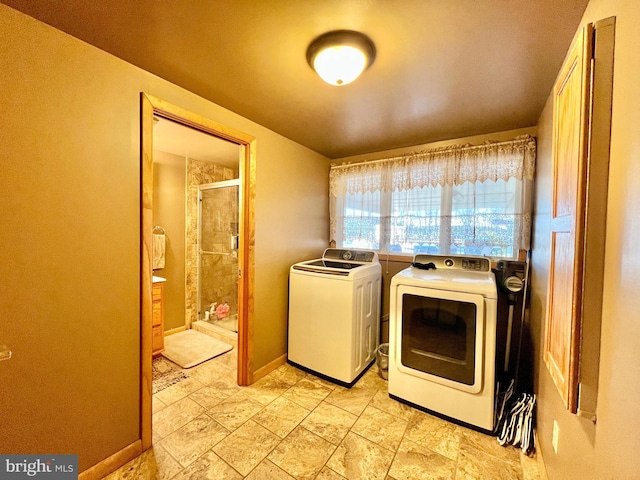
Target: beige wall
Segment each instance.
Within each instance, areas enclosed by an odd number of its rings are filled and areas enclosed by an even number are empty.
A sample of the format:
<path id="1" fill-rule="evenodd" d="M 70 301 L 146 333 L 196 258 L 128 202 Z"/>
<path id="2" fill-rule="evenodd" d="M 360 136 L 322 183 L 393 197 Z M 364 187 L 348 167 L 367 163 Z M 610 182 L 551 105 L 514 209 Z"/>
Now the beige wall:
<path id="1" fill-rule="evenodd" d="M 506 141 L 511 140 L 520 135 L 528 135 L 535 136 L 537 131 L 537 127 L 531 127 L 520 129 L 496 132 L 435 142 L 388 150 L 373 153 L 333 159 L 332 163 L 340 164 L 389 158 L 413 152 L 418 152 L 423 150 L 449 146 L 454 145 L 473 144 L 480 144 L 489 141 Z"/>
<path id="2" fill-rule="evenodd" d="M 288 279 L 290 265 L 297 262 L 320 257 L 329 242 L 328 182 L 329 162 L 319 155 L 303 150 L 293 142 L 286 143 L 266 136 L 258 140 L 258 150 L 262 156 L 268 152 L 273 161 L 270 165 L 259 163 L 257 176 L 256 225 L 256 263 L 255 284 L 261 286 L 255 290 L 255 331 L 256 347 L 254 357 L 254 370 L 287 353 Z"/>
<path id="3" fill-rule="evenodd" d="M 2 427 L 0 431 L 0 450 L 4 453 L 78 453 L 81 471 L 139 439 L 140 194 L 140 91 L 145 92 L 257 138 L 255 341 L 255 369 L 286 352 L 287 278 L 288 265 L 320 252 L 328 231 L 327 184 L 328 159 L 233 113 L 0 4 L 0 90 L 1 130 L 0 219 L 0 343 L 6 343 L 14 350 L 14 358 L 0 365 Z"/>
<path id="4" fill-rule="evenodd" d="M 585 12 L 582 25 L 616 15 L 614 82 L 611 137 L 611 150 L 605 266 L 597 424 L 566 412 L 540 355 L 536 374 L 538 395 L 538 433 L 549 479 L 638 479 L 640 460 L 636 452 L 640 429 L 640 417 L 634 413 L 640 403 L 640 254 L 640 138 L 637 131 L 640 120 L 640 57 L 637 52 L 640 41 L 640 3 L 629 0 L 591 0 Z M 539 120 L 535 231 L 532 258 L 533 262 L 531 320 L 535 344 L 539 354 L 544 330 L 544 314 L 549 255 L 549 225 L 551 178 L 552 107 L 550 99 Z M 552 428 L 555 419 L 560 427 L 558 455 L 551 448 Z"/>
<path id="5" fill-rule="evenodd" d="M 164 284 L 164 310 L 165 314 L 164 331 L 185 326 L 185 181 L 186 175 L 185 158 L 183 157 L 155 150 L 153 154 L 154 185 L 153 192 L 153 224 L 165 228 L 166 242 L 165 269 L 154 270 L 154 274 L 168 279 Z"/>

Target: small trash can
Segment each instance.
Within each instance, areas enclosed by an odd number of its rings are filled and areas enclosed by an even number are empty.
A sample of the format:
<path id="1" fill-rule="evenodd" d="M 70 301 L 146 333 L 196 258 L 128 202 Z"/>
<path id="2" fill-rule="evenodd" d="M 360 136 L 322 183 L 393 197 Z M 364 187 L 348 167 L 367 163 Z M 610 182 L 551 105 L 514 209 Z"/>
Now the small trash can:
<path id="1" fill-rule="evenodd" d="M 389 351 L 389 343 L 382 343 L 378 348 L 376 354 L 376 361 L 378 368 L 379 375 L 386 380 L 388 379 Z"/>

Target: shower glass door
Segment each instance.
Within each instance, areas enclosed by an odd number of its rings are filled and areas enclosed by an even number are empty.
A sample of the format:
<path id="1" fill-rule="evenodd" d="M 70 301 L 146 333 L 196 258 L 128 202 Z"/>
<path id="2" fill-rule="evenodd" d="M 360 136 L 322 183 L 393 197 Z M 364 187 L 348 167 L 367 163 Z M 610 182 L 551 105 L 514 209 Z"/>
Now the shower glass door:
<path id="1" fill-rule="evenodd" d="M 228 330 L 237 332 L 238 297 L 238 274 L 239 218 L 239 180 L 233 180 L 213 183 L 199 186 L 198 245 L 198 318 Z"/>

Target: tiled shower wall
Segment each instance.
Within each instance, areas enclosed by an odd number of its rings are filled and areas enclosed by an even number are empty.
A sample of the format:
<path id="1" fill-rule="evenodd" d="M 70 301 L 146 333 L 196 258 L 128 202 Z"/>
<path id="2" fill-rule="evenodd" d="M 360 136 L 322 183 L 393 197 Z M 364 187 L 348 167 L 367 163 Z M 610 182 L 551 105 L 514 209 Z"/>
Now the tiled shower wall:
<path id="1" fill-rule="evenodd" d="M 185 317 L 186 329 L 198 319 L 197 291 L 198 283 L 198 186 L 237 178 L 237 173 L 232 169 L 210 162 L 192 159 L 187 159 L 186 219 L 185 264 L 185 294 L 186 298 Z M 212 302 L 227 302 L 231 308 L 230 314 L 237 313 L 237 259 L 229 255 L 205 255 L 203 261 L 209 272 L 203 272 L 203 303 L 207 305 Z M 216 220 L 211 222 L 203 221 L 204 233 L 215 239 L 215 244 L 221 248 L 220 252 L 230 252 L 229 235 L 212 231 L 222 225 L 224 232 L 235 225 L 237 236 L 237 201 L 234 209 L 228 204 L 232 198 L 225 198 L 224 205 L 215 206 L 215 211 L 203 212 L 203 218 Z M 218 241 L 222 235 L 226 235 L 224 241 Z"/>

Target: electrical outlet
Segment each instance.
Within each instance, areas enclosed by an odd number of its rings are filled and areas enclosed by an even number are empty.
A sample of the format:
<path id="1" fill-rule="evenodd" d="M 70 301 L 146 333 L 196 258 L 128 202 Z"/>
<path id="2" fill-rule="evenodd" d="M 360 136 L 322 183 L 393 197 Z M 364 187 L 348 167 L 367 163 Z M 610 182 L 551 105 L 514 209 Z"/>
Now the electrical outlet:
<path id="1" fill-rule="evenodd" d="M 559 426 L 556 420 L 554 420 L 553 425 L 552 441 L 552 445 L 553 449 L 556 454 L 558 453 L 559 430 Z"/>

